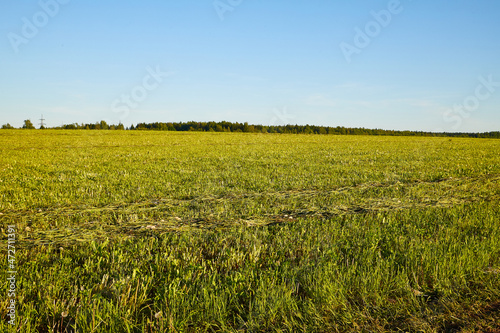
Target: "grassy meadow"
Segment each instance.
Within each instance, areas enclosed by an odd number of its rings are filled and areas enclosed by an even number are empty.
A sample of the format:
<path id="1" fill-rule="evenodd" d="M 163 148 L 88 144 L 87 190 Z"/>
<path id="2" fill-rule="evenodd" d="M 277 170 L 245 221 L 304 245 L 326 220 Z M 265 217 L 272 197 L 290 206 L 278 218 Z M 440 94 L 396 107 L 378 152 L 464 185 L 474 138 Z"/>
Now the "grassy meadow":
<path id="1" fill-rule="evenodd" d="M 5 285 L 0 298 L 0 332 L 25 332 L 475 332 L 500 332 L 500 140 L 488 139 L 412 137 L 132 131 L 0 130 L 0 212 L 2 247 L 0 277 Z M 16 225 L 17 308 L 16 326 L 7 323 L 7 225 Z"/>

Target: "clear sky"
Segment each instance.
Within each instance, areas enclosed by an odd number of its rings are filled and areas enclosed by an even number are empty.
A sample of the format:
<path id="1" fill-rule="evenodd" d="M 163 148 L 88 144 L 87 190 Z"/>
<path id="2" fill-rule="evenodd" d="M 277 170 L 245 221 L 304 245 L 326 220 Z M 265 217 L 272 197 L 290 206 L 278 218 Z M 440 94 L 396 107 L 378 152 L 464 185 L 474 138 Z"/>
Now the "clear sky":
<path id="1" fill-rule="evenodd" d="M 479 132 L 500 130 L 500 0 L 400 0 L 343 1 L 327 0 L 188 0 L 100 1 L 58 0 L 26 1 L 5 0 L 0 3 L 0 125 L 8 122 L 19 128 L 26 118 L 37 124 L 42 113 L 49 127 L 66 123 L 93 123 L 103 119 L 111 123 L 123 122 L 126 126 L 140 122 L 196 121 L 225 120 L 267 125 L 300 124 L 410 130 Z"/>

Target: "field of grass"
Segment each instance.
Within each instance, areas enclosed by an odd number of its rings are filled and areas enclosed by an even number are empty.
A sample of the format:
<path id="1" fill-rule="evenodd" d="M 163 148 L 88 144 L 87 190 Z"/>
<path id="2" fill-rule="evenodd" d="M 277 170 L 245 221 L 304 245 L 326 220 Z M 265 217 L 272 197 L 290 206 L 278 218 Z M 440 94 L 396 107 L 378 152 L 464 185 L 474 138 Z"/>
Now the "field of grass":
<path id="1" fill-rule="evenodd" d="M 0 275 L 5 287 L 0 298 L 0 331 L 18 332 L 438 332 L 500 332 L 500 140 L 420 137 L 399 137 L 131 131 L 0 130 L 0 213 L 2 246 Z M 8 225 L 16 226 L 17 308 L 16 326 L 7 323 L 7 253 Z"/>

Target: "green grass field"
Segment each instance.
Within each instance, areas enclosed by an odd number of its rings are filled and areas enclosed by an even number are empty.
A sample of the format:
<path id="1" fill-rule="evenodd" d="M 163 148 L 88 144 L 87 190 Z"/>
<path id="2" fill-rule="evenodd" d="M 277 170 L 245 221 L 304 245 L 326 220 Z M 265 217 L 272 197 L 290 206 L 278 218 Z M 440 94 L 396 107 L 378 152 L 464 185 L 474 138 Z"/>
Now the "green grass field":
<path id="1" fill-rule="evenodd" d="M 401 137 L 130 131 L 0 130 L 0 218 L 2 229 L 1 278 L 5 285 L 0 300 L 0 331 L 25 332 L 486 332 L 500 332 L 500 140 L 420 137 Z M 16 326 L 8 324 L 7 255 L 8 225 L 16 225 Z"/>

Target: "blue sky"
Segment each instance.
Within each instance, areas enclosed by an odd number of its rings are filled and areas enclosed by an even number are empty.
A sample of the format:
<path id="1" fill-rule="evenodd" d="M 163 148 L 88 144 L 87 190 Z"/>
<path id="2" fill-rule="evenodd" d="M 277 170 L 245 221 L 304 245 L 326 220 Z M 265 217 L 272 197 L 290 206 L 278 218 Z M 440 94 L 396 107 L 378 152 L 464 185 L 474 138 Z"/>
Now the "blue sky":
<path id="1" fill-rule="evenodd" d="M 26 118 L 38 124 L 41 113 L 50 127 L 64 123 L 93 123 L 103 119 L 111 123 L 123 122 L 126 126 L 140 122 L 171 121 L 234 121 L 268 125 L 290 123 L 408 130 L 478 132 L 500 130 L 500 2 L 493 0 L 465 1 L 395 0 L 385 1 L 214 0 L 150 1 L 92 1 L 62 0 L 23 1 L 5 0 L 0 5 L 0 124 L 10 123 L 18 128 Z"/>

